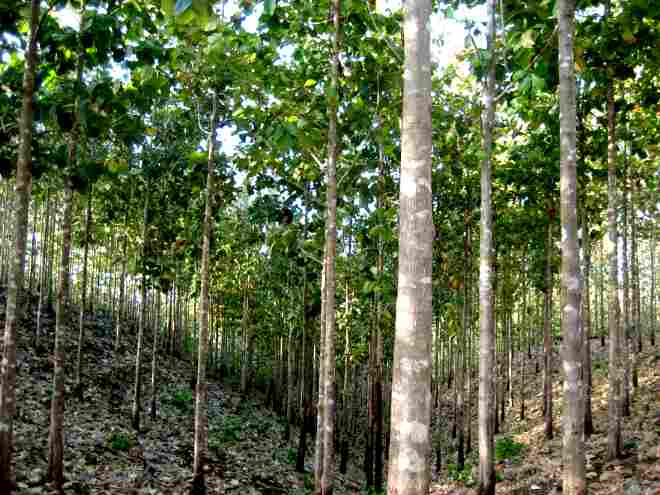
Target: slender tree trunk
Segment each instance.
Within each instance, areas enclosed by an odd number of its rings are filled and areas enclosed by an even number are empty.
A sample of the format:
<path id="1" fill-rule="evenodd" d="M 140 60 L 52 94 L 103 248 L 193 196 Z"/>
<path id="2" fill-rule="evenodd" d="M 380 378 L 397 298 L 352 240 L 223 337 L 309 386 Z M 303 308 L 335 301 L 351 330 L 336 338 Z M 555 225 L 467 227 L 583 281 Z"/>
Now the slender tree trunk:
<path id="1" fill-rule="evenodd" d="M 576 102 L 576 88 L 574 68 L 574 36 L 575 0 L 559 0 L 559 67 L 560 89 L 560 195 L 562 235 L 561 246 L 562 265 L 561 284 L 565 294 L 562 310 L 564 390 L 563 439 L 563 493 L 571 495 L 586 495 L 584 440 L 583 386 L 581 374 L 584 352 L 584 342 L 580 320 L 580 282 L 577 231 Z"/>
<path id="2" fill-rule="evenodd" d="M 206 376 L 208 345 L 209 301 L 209 269 L 215 192 L 214 185 L 215 166 L 214 151 L 217 111 L 216 95 L 213 95 L 212 112 L 209 126 L 206 201 L 203 231 L 203 242 L 201 266 L 201 299 L 200 303 L 196 397 L 195 406 L 194 448 L 193 473 L 196 493 L 205 493 L 204 467 L 208 441 L 208 387 Z"/>
<path id="3" fill-rule="evenodd" d="M 620 358 L 621 348 L 619 321 L 620 313 L 618 297 L 618 269 L 617 265 L 618 257 L 617 205 L 616 178 L 617 146 L 615 133 L 616 127 L 616 120 L 614 102 L 614 84 L 610 79 L 607 84 L 608 147 L 608 231 L 606 247 L 609 269 L 608 292 L 608 327 L 609 331 L 608 374 L 608 441 L 607 456 L 608 460 L 614 460 L 620 456 L 622 443 L 621 432 L 622 374 Z M 609 16 L 610 5 L 608 0 L 606 4 L 606 12 Z"/>
<path id="4" fill-rule="evenodd" d="M 651 284 L 650 297 L 650 309 L 651 313 L 650 318 L 650 326 L 649 330 L 650 336 L 650 342 L 651 346 L 655 346 L 655 335 L 657 324 L 657 311 L 656 307 L 658 296 L 658 292 L 656 288 L 657 277 L 656 272 L 656 247 L 659 225 L 657 214 L 655 219 L 652 217 L 650 221 L 652 233 L 650 245 L 651 256 L 650 257 Z"/>
<path id="5" fill-rule="evenodd" d="M 127 306 L 125 302 L 128 255 L 127 251 L 128 243 L 128 234 L 126 231 L 128 220 L 128 212 L 125 217 L 124 226 L 124 234 L 122 254 L 122 270 L 120 282 L 118 307 L 117 316 L 115 324 L 115 331 L 114 350 L 116 353 L 120 346 L 121 325 L 125 325 L 129 315 L 127 310 Z M 132 197 L 132 188 L 131 190 L 131 199 Z"/>
<path id="6" fill-rule="evenodd" d="M 48 480 L 56 490 L 61 490 L 64 481 L 63 470 L 63 460 L 64 448 L 63 441 L 65 388 L 64 337 L 64 325 L 66 308 L 70 299 L 71 251 L 73 196 L 72 169 L 78 165 L 80 156 L 79 147 L 81 131 L 81 103 L 79 95 L 75 102 L 75 120 L 69 143 L 68 168 L 65 178 L 62 226 L 62 245 L 60 271 L 57 295 L 54 359 L 53 397 L 51 401 L 49 434 L 48 443 Z M 79 92 L 81 87 L 84 64 L 82 36 L 83 38 L 86 2 L 82 0 L 80 8 L 80 24 L 78 36 L 78 59 L 76 73 L 76 87 Z"/>
<path id="7" fill-rule="evenodd" d="M 62 246 L 60 269 L 56 306 L 56 313 L 55 342 L 53 354 L 54 360 L 53 397 L 51 401 L 48 446 L 48 479 L 56 489 L 61 489 L 64 482 L 63 471 L 63 458 L 64 452 L 63 437 L 65 386 L 64 325 L 66 314 L 65 295 L 67 291 L 69 280 L 69 262 L 71 246 L 71 237 L 73 194 L 71 179 L 69 175 L 65 179 Z M 72 136 L 69 153 L 69 163 L 74 164 L 77 145 L 77 138 Z"/>
<path id="8" fill-rule="evenodd" d="M 300 374 L 300 405 L 299 410 L 300 422 L 299 439 L 296 458 L 296 471 L 300 473 L 304 473 L 307 439 L 307 434 L 311 427 L 313 411 L 312 405 L 313 397 L 313 381 L 309 376 L 309 371 L 310 367 L 307 362 L 306 356 L 309 351 L 309 334 L 307 314 L 308 297 L 307 290 L 307 266 L 303 262 L 302 307 L 301 321 L 302 329 L 299 372 Z M 307 241 L 307 231 L 308 225 L 307 214 L 309 202 L 309 189 L 306 183 L 304 189 L 303 242 Z"/>
<path id="9" fill-rule="evenodd" d="M 11 469 L 11 455 L 13 440 L 13 420 L 16 410 L 16 328 L 21 316 L 22 306 L 19 302 L 23 289 L 26 252 L 28 212 L 32 181 L 31 166 L 33 109 L 33 97 L 35 89 L 35 69 L 37 62 L 37 45 L 40 5 L 39 0 L 31 0 L 30 37 L 25 57 L 25 67 L 23 79 L 23 98 L 19 124 L 19 143 L 15 189 L 14 260 L 9 271 L 9 280 L 6 305 L 3 356 L 0 372 L 0 492 L 9 493 L 14 484 Z"/>
<path id="10" fill-rule="evenodd" d="M 553 240 L 552 231 L 553 215 L 549 214 L 547 227 L 546 250 L 545 285 L 544 310 L 544 364 L 543 375 L 544 391 L 543 395 L 544 403 L 544 429 L 546 441 L 553 438 L 553 419 L 552 354 L 552 304 L 553 282 L 552 269 L 551 265 Z"/>
<path id="11" fill-rule="evenodd" d="M 29 269 L 28 288 L 28 292 L 32 293 L 34 282 L 36 266 L 36 243 L 37 225 L 38 219 L 37 215 L 38 211 L 38 207 L 36 199 L 33 202 L 33 212 L 32 231 L 31 236 L 30 259 Z"/>
<path id="12" fill-rule="evenodd" d="M 600 261 L 599 280 L 600 284 L 599 291 L 600 298 L 599 323 L 600 329 L 601 347 L 605 347 L 605 339 L 606 335 L 605 324 L 605 276 L 606 260 L 604 250 L 604 246 L 606 239 L 604 236 L 599 245 L 599 257 Z"/>
<path id="13" fill-rule="evenodd" d="M 479 347 L 479 402 L 478 406 L 479 426 L 479 495 L 495 495 L 494 447 L 494 429 L 493 412 L 494 386 L 492 372 L 494 365 L 495 329 L 494 327 L 493 258 L 494 247 L 493 238 L 492 191 L 491 177 L 492 163 L 493 132 L 495 117 L 496 52 L 495 27 L 497 0 L 488 0 L 487 5 L 488 28 L 487 41 L 487 48 L 489 55 L 489 64 L 485 89 L 482 118 L 482 127 L 484 158 L 481 165 L 480 277 L 479 282 L 479 316 L 480 320 Z"/>
<path id="14" fill-rule="evenodd" d="M 352 396 L 352 383 L 349 378 L 351 373 L 351 345 L 350 341 L 351 325 L 351 310 L 350 275 L 350 266 L 349 272 L 346 282 L 346 293 L 345 297 L 346 319 L 344 357 L 344 381 L 342 391 L 343 419 L 340 452 L 340 474 L 346 474 L 350 447 L 351 438 Z M 349 241 L 348 256 L 351 257 L 351 241 L 349 232 Z"/>
<path id="15" fill-rule="evenodd" d="M 591 396 L 592 392 L 592 374 L 591 351 L 591 343 L 590 345 L 592 323 L 591 312 L 591 282 L 590 278 L 591 272 L 591 243 L 590 230 L 586 214 L 584 212 L 582 225 L 583 233 L 584 267 L 582 306 L 583 346 L 583 359 L 582 370 L 584 410 L 584 432 L 585 436 L 589 436 L 594 433 Z"/>
<path id="16" fill-rule="evenodd" d="M 249 293 L 250 287 L 250 280 L 248 276 L 248 280 L 245 289 L 243 303 L 243 314 L 242 321 L 243 339 L 242 354 L 243 354 L 241 370 L 240 391 L 242 396 L 247 397 L 249 385 L 252 361 L 253 359 L 252 352 L 253 334 L 252 325 L 250 319 Z"/>
<path id="17" fill-rule="evenodd" d="M 159 289 L 156 289 L 156 308 L 153 329 L 151 380 L 151 393 L 150 416 L 151 420 L 155 422 L 157 415 L 157 398 L 158 394 L 157 383 L 157 362 L 159 333 L 161 329 L 161 293 Z"/>
<path id="18" fill-rule="evenodd" d="M 88 256 L 90 237 L 90 228 L 92 220 L 92 204 L 93 186 L 90 186 L 87 196 L 87 202 L 84 241 L 83 256 L 82 278 L 81 285 L 81 298 L 79 318 L 79 329 L 77 353 L 75 376 L 76 391 L 80 394 L 82 394 L 80 373 L 81 369 L 82 354 L 84 335 L 84 327 L 85 313 L 87 301 Z"/>
<path id="19" fill-rule="evenodd" d="M 632 181 L 630 207 L 631 211 L 630 219 L 631 227 L 631 257 L 630 264 L 631 268 L 632 312 L 631 338 L 632 348 L 632 387 L 636 390 L 638 386 L 638 358 L 637 353 L 642 352 L 641 329 L 640 324 L 641 317 L 639 271 L 637 235 L 637 218 L 635 206 L 637 193 L 637 182 L 633 177 Z"/>
<path id="20" fill-rule="evenodd" d="M 428 493 L 430 480 L 431 432 L 430 426 L 431 406 L 432 272 L 433 225 L 432 220 L 431 158 L 432 148 L 430 26 L 431 0 L 414 0 L 404 3 L 404 48 L 405 52 L 401 148 L 399 260 L 394 352 L 392 377 L 391 424 L 387 495 L 415 495 Z"/>
<path id="21" fill-rule="evenodd" d="M 325 283 L 324 328 L 324 339 L 321 343 L 323 364 L 319 382 L 319 390 L 323 389 L 323 394 L 319 393 L 319 402 L 324 401 L 319 416 L 321 420 L 317 426 L 317 436 L 322 438 L 316 442 L 321 444 L 321 454 L 315 475 L 316 491 L 317 495 L 333 495 L 334 470 L 335 390 L 335 302 L 336 284 L 335 265 L 337 234 L 336 218 L 337 198 L 337 189 L 336 170 L 338 154 L 338 132 L 337 127 L 339 79 L 339 51 L 341 4 L 340 0 L 333 0 L 333 15 L 334 33 L 331 66 L 331 80 L 328 95 L 328 157 L 326 174 L 327 178 L 327 211 L 324 262 Z"/>
<path id="22" fill-rule="evenodd" d="M 135 360 L 135 370 L 134 391 L 132 409 L 132 426 L 136 431 L 140 431 L 141 408 L 142 410 L 141 399 L 142 355 L 144 330 L 146 319 L 146 306 L 147 287 L 144 258 L 147 251 L 146 247 L 148 242 L 147 236 L 148 226 L 149 196 L 149 183 L 145 184 L 145 194 L 142 231 L 142 267 L 143 271 L 141 279 L 141 288 L 138 329 L 137 344 Z"/>
<path id="23" fill-rule="evenodd" d="M 292 431 L 291 427 L 294 423 L 295 417 L 295 398 L 296 389 L 294 381 L 295 375 L 295 363 L 294 340 L 294 326 L 289 324 L 289 328 L 287 340 L 287 388 L 286 411 L 286 419 L 285 438 L 288 443 L 292 440 Z"/>
<path id="24" fill-rule="evenodd" d="M 624 146 L 624 167 L 622 203 L 623 208 L 622 247 L 621 260 L 618 265 L 622 269 L 623 287 L 622 302 L 623 314 L 620 321 L 622 341 L 623 377 L 622 417 L 629 417 L 631 413 L 630 410 L 631 394 L 630 390 L 631 378 L 631 353 L 632 355 L 630 320 L 630 278 L 629 274 L 630 268 L 628 253 L 628 242 L 629 238 L 628 234 L 629 202 L 629 170 L 628 155 Z"/>
<path id="25" fill-rule="evenodd" d="M 51 194 L 50 187 L 48 187 L 45 208 L 45 224 L 42 238 L 40 240 L 41 261 L 40 262 L 39 289 L 35 333 L 35 348 L 38 352 L 40 344 L 42 316 L 47 290 L 47 277 L 49 276 L 47 272 L 50 233 L 52 221 L 51 208 Z"/>
<path id="26" fill-rule="evenodd" d="M 465 463 L 465 400 L 464 396 L 465 392 L 465 369 L 467 365 L 466 349 L 466 345 L 469 322 L 469 313 L 468 294 L 469 286 L 468 282 L 469 236 L 469 217 L 470 213 L 467 209 L 464 213 L 464 232 L 463 247 L 464 251 L 463 270 L 463 295 L 462 316 L 460 340 L 460 354 L 461 358 L 457 365 L 457 378 L 456 382 L 457 390 L 457 409 L 456 424 L 458 436 L 457 455 L 457 470 L 463 470 Z"/>

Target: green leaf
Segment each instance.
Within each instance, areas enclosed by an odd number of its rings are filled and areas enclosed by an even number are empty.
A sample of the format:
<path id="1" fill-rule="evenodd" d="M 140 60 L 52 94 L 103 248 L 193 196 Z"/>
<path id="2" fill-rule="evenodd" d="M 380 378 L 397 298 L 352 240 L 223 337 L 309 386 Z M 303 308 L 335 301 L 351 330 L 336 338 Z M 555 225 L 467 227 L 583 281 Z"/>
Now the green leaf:
<path id="1" fill-rule="evenodd" d="M 192 4 L 192 0 L 176 0 L 175 11 L 175 15 L 178 16 L 182 14 L 188 10 L 191 6 Z"/>
<path id="2" fill-rule="evenodd" d="M 520 43 L 523 47 L 528 49 L 533 47 L 535 43 L 535 36 L 534 31 L 530 29 L 530 30 L 525 31 L 522 35 L 520 39 Z"/>
<path id="3" fill-rule="evenodd" d="M 308 88 L 312 87 L 316 85 L 317 81 L 313 79 L 307 79 L 304 84 L 304 87 Z"/>
<path id="4" fill-rule="evenodd" d="M 169 16 L 174 16 L 175 8 L 175 0 L 161 0 L 161 8 L 166 15 Z"/>

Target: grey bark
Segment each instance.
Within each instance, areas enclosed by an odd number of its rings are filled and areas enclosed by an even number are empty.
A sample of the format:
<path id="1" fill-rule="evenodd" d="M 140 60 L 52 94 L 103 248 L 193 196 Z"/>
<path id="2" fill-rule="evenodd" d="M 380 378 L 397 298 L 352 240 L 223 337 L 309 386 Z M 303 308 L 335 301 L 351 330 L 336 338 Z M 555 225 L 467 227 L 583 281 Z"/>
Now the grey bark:
<path id="1" fill-rule="evenodd" d="M 31 169 L 33 110 L 33 98 L 35 87 L 35 70 L 37 62 L 37 43 L 40 12 L 40 4 L 38 0 L 32 0 L 30 14 L 30 36 L 25 58 L 25 67 L 23 79 L 23 95 L 19 126 L 19 143 L 15 189 L 14 248 L 14 259 L 9 272 L 9 278 L 6 307 L 2 362 L 0 370 L 0 492 L 9 492 L 13 484 L 13 477 L 11 469 L 11 455 L 13 439 L 13 420 L 16 410 L 16 328 L 22 314 L 18 301 L 23 289 L 26 253 L 28 211 L 32 180 Z"/>
<path id="2" fill-rule="evenodd" d="M 478 407 L 479 429 L 479 495 L 495 495 L 494 447 L 494 384 L 492 374 L 494 363 L 495 343 L 493 273 L 493 226 L 492 203 L 492 164 L 493 130 L 495 118 L 496 50 L 495 32 L 496 28 L 495 20 L 497 5 L 497 0 L 488 0 L 487 5 L 488 26 L 487 31 L 487 49 L 490 56 L 486 84 L 484 90 L 484 100 L 482 118 L 482 131 L 484 158 L 481 165 L 481 198 L 479 292 L 479 393 Z"/>
<path id="3" fill-rule="evenodd" d="M 564 294 L 562 312 L 564 391 L 563 438 L 562 458 L 563 462 L 563 493 L 570 495 L 582 495 L 586 493 L 584 441 L 584 426 L 582 368 L 584 352 L 584 343 L 580 318 L 580 304 L 581 290 L 577 236 L 577 168 L 576 123 L 576 88 L 574 62 L 575 0 L 559 0 L 559 69 L 560 91 L 560 204 L 562 233 L 561 240 L 561 283 Z"/>
<path id="4" fill-rule="evenodd" d="M 387 495 L 415 495 L 428 492 L 430 480 L 431 428 L 431 395 L 432 289 L 432 246 L 433 238 L 431 168 L 431 156 L 432 150 L 430 24 L 431 0 L 411 0 L 404 3 L 404 54 L 403 107 L 401 125 L 401 168 L 399 201 L 400 221 L 398 277 L 391 403 L 391 422 Z"/>
<path id="5" fill-rule="evenodd" d="M 143 271 L 141 279 L 140 298 L 138 330 L 137 343 L 135 359 L 135 368 L 132 413 L 132 425 L 135 430 L 139 432 L 142 406 L 141 402 L 142 366 L 142 358 L 144 330 L 146 319 L 147 304 L 146 303 L 147 290 L 146 273 L 144 273 L 144 258 L 146 255 L 148 224 L 149 198 L 149 184 L 147 183 L 145 189 L 142 232 L 142 259 Z"/>
<path id="6" fill-rule="evenodd" d="M 614 103 L 614 83 L 610 80 L 607 84 L 608 153 L 608 208 L 607 212 L 608 228 L 606 247 L 609 268 L 608 291 L 608 330 L 609 336 L 608 365 L 608 439 L 607 458 L 612 461 L 620 456 L 622 444 L 621 430 L 622 384 L 622 372 L 620 359 L 621 349 L 621 343 L 619 323 L 620 313 L 618 294 L 618 269 L 617 265 L 618 255 L 617 251 L 618 235 L 616 214 L 618 203 L 616 187 L 617 148 L 616 137 L 616 119 Z M 609 0 L 606 5 L 606 10 L 609 14 Z"/>

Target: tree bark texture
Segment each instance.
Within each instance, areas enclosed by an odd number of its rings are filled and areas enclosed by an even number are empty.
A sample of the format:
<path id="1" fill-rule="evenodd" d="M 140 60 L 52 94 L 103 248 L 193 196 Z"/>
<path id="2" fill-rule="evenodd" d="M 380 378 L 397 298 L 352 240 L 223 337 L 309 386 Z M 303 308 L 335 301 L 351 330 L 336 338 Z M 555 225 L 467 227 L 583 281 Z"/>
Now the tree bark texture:
<path id="1" fill-rule="evenodd" d="M 495 342 L 493 272 L 493 254 L 494 248 L 493 235 L 492 192 L 492 162 L 493 132 L 495 117 L 496 49 L 495 33 L 496 29 L 495 19 L 497 6 L 497 0 L 488 0 L 487 5 L 488 30 L 487 39 L 487 47 L 490 57 L 483 102 L 482 125 L 484 158 L 481 165 L 481 197 L 479 293 L 479 388 L 478 392 L 479 450 L 479 495 L 495 495 L 494 447 L 494 380 L 492 374 L 494 366 Z"/>
<path id="2" fill-rule="evenodd" d="M 434 227 L 432 221 L 431 155 L 432 151 L 430 27 L 431 0 L 409 0 L 404 2 L 404 32 L 405 58 L 403 90 L 401 169 L 399 202 L 400 218 L 398 279 L 392 383 L 390 448 L 389 456 L 388 495 L 415 495 L 428 492 L 430 480 L 431 432 L 430 428 L 431 400 L 432 286 L 432 247 Z"/>
<path id="3" fill-rule="evenodd" d="M 137 343 L 135 362 L 134 389 L 132 409 L 132 426 L 136 431 L 140 431 L 141 399 L 141 366 L 143 346 L 144 330 L 146 319 L 146 314 L 147 306 L 146 302 L 147 290 L 146 273 L 143 272 L 141 279 L 141 289 L 139 315 Z M 148 232 L 149 191 L 148 190 L 149 186 L 147 182 L 145 193 L 145 198 L 143 215 L 142 236 L 143 246 L 142 244 L 143 271 L 144 269 L 144 258 L 147 251 L 146 247 L 148 242 L 147 236 Z"/>
<path id="4" fill-rule="evenodd" d="M 67 292 L 69 281 L 69 265 L 71 245 L 71 237 L 73 194 L 71 178 L 67 175 L 65 182 L 62 228 L 62 248 L 56 305 L 55 340 L 53 353 L 54 359 L 53 395 L 51 402 L 48 447 L 48 479 L 56 489 L 61 489 L 64 482 L 63 471 L 63 460 L 64 450 L 63 439 L 65 388 L 64 338 L 66 313 L 65 296 Z M 75 138 L 72 138 L 69 151 L 69 163 L 73 163 L 77 143 Z"/>
<path id="5" fill-rule="evenodd" d="M 552 376 L 553 372 L 552 365 L 553 340 L 552 335 L 552 308 L 553 278 L 551 261 L 552 259 L 552 250 L 553 242 L 552 227 L 554 220 L 554 216 L 550 213 L 548 218 L 546 244 L 545 288 L 544 303 L 544 333 L 543 342 L 544 346 L 543 393 L 544 431 L 546 440 L 553 439 L 553 395 Z M 549 205 L 549 212 L 554 211 Z"/>
<path id="6" fill-rule="evenodd" d="M 40 1 L 32 0 L 30 18 L 30 38 L 26 52 L 23 82 L 23 92 L 22 105 L 19 122 L 19 142 L 15 188 L 14 245 L 14 259 L 10 265 L 6 306 L 4 336 L 4 347 L 0 372 L 0 492 L 8 492 L 13 485 L 11 469 L 11 455 L 13 439 L 13 420 L 16 410 L 16 328 L 21 316 L 21 305 L 18 301 L 23 289 L 26 255 L 27 231 L 27 223 L 32 180 L 31 166 L 33 111 L 33 97 L 35 89 L 35 70 L 37 62 L 37 43 L 40 12 Z"/>
<path id="7" fill-rule="evenodd" d="M 196 484 L 204 486 L 204 473 L 203 469 L 208 445 L 208 388 L 206 373 L 208 349 L 209 311 L 209 269 L 213 219 L 214 197 L 214 169 L 215 165 L 214 150 L 217 108 L 215 95 L 213 96 L 212 111 L 209 127 L 208 148 L 206 200 L 203 230 L 203 241 L 201 267 L 201 284 L 198 346 L 197 379 L 195 407 L 194 444 L 193 474 Z"/>
<path id="8" fill-rule="evenodd" d="M 575 0 L 559 0 L 559 70 L 560 92 L 560 190 L 561 234 L 561 285 L 565 295 L 562 301 L 563 362 L 564 376 L 563 446 L 562 450 L 563 466 L 563 493 L 570 495 L 582 495 L 586 493 L 584 440 L 584 426 L 582 370 L 584 347 L 580 317 L 580 302 L 581 290 L 577 236 L 577 157 L 576 134 L 576 88 L 574 62 Z"/>
<path id="9" fill-rule="evenodd" d="M 76 363 L 75 380 L 76 386 L 79 387 L 81 382 L 80 378 L 84 332 L 84 323 L 87 300 L 88 259 L 90 236 L 90 229 L 92 218 L 92 198 L 93 190 L 91 184 L 88 192 L 86 214 L 84 239 L 82 277 L 81 286 L 81 297 L 79 317 L 79 330 Z"/>
<path id="10" fill-rule="evenodd" d="M 622 394 L 621 343 L 619 323 L 620 311 L 618 296 L 618 247 L 617 210 L 616 169 L 617 165 L 616 120 L 614 101 L 614 84 L 610 79 L 607 86 L 608 151 L 608 207 L 607 211 L 608 225 L 606 248 L 609 269 L 608 290 L 608 328 L 609 338 L 608 361 L 608 437 L 607 458 L 612 461 L 620 456 L 622 444 L 621 430 Z"/>

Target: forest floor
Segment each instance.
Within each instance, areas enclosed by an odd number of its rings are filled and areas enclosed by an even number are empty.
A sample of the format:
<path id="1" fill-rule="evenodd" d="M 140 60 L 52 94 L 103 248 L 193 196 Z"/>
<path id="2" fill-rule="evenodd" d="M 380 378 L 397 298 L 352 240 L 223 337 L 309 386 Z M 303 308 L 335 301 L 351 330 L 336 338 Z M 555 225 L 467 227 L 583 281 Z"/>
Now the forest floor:
<path id="1" fill-rule="evenodd" d="M 613 462 L 606 462 L 607 446 L 608 371 L 607 348 L 594 339 L 591 344 L 593 373 L 592 410 L 595 432 L 585 441 L 586 473 L 589 493 L 593 495 L 660 495 L 660 349 L 648 347 L 638 356 L 639 376 L 638 388 L 632 392 L 631 415 L 624 418 L 622 427 L 623 457 Z M 496 445 L 501 442 L 503 452 L 518 452 L 496 463 L 497 482 L 496 493 L 511 495 L 553 495 L 561 493 L 562 465 L 561 452 L 562 376 L 558 356 L 556 355 L 553 393 L 554 439 L 545 441 L 542 405 L 542 373 L 535 373 L 527 378 L 525 420 L 520 420 L 520 398 L 514 394 L 514 411 L 506 411 L 506 422 L 500 429 L 503 433 L 496 435 Z M 477 453 L 473 451 L 467 458 L 473 467 L 470 474 L 465 476 L 463 481 L 442 481 L 434 484 L 431 491 L 433 495 L 473 493 L 468 487 L 475 482 L 478 462 Z M 514 380 L 514 391 L 520 390 L 518 375 Z M 514 443 L 518 448 L 510 449 Z M 476 440 L 476 430 L 472 436 Z"/>
<path id="2" fill-rule="evenodd" d="M 78 334 L 78 314 L 70 313 L 64 340 L 66 367 L 65 442 L 65 494 L 133 494 L 189 494 L 192 481 L 194 394 L 191 389 L 192 366 L 189 361 L 159 354 L 157 381 L 157 418 L 150 420 L 152 339 L 151 331 L 145 331 L 142 372 L 143 413 L 140 433 L 136 434 L 130 424 L 135 368 L 135 330 L 124 328 L 125 335 L 118 353 L 113 353 L 113 329 L 110 319 L 99 314 L 86 322 L 81 376 L 84 386 L 82 398 L 75 394 L 74 370 Z M 311 469 L 313 442 L 310 438 L 305 475 L 295 472 L 295 448 L 283 442 L 284 424 L 259 398 L 244 400 L 228 386 L 223 387 L 210 377 L 209 384 L 209 452 L 206 466 L 208 494 L 223 493 L 241 495 L 304 495 L 312 482 Z M 52 356 L 45 352 L 35 352 L 33 340 L 36 317 L 36 305 L 32 299 L 17 332 L 17 409 L 14 425 L 15 451 L 15 469 L 19 495 L 46 495 L 52 493 L 46 483 L 49 412 L 52 389 Z M 54 341 L 54 315 L 47 313 L 43 321 L 42 349 L 52 349 Z M 359 482 L 353 477 L 338 476 L 335 492 L 339 494 L 359 493 Z M 0 312 L 5 306 L 4 290 L 0 287 Z M 4 330 L 4 314 L 0 313 L 0 325 Z"/>
<path id="3" fill-rule="evenodd" d="M 142 380 L 143 409 L 141 433 L 136 434 L 130 425 L 135 363 L 135 338 L 125 337 L 118 353 L 113 353 L 111 320 L 101 315 L 87 321 L 82 370 L 84 386 L 82 398 L 74 394 L 74 365 L 77 340 L 77 315 L 71 313 L 66 331 L 65 480 L 65 494 L 189 494 L 192 475 L 194 396 L 190 387 L 191 363 L 159 354 L 156 420 L 149 419 L 151 392 L 151 333 L 145 331 Z M 207 492 L 243 495 L 303 495 L 309 493 L 313 442 L 307 456 L 307 474 L 295 473 L 295 448 L 282 441 L 284 428 L 281 419 L 256 399 L 244 400 L 230 389 L 209 380 L 209 453 L 207 465 Z M 607 365 L 603 349 L 594 340 L 594 379 L 593 402 L 595 433 L 587 442 L 587 472 L 591 494 L 660 495 L 660 350 L 649 348 L 639 358 L 639 388 L 634 392 L 631 415 L 624 423 L 625 458 L 611 463 L 605 462 L 607 413 Z M 35 353 L 32 341 L 36 309 L 30 303 L 18 334 L 17 416 L 14 424 L 16 473 L 19 494 L 40 495 L 50 494 L 46 481 L 49 408 L 52 389 L 52 359 L 47 352 Z M 515 418 L 506 423 L 498 439 L 508 438 L 521 446 L 521 451 L 497 464 L 497 493 L 545 495 L 558 492 L 561 482 L 561 444 L 559 420 L 561 413 L 561 374 L 555 374 L 555 439 L 545 442 L 540 404 L 540 374 L 532 376 L 526 388 L 528 392 L 526 420 L 518 420 L 519 403 L 514 397 Z M 458 481 L 446 482 L 446 465 L 432 485 L 432 495 L 468 493 L 476 471 Z M 360 494 L 363 479 L 356 459 L 347 476 L 339 475 L 334 489 L 336 494 Z M 53 349 L 54 319 L 52 313 L 44 319 L 46 334 L 42 339 L 44 348 Z M 477 463 L 474 450 L 467 459 L 474 467 Z M 0 288 L 0 308 L 4 308 L 4 294 Z"/>

